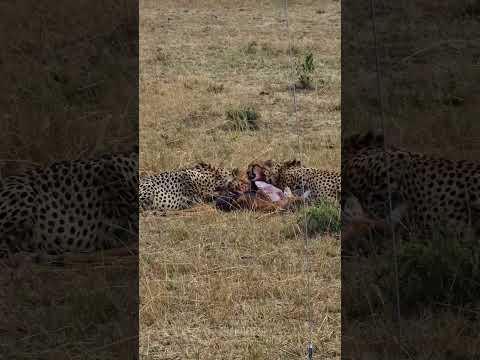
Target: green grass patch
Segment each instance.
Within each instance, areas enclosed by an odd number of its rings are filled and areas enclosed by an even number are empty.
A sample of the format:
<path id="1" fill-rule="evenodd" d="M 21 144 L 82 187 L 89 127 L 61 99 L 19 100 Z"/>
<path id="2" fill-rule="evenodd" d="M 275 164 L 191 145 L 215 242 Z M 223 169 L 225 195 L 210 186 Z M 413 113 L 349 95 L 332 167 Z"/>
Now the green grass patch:
<path id="1" fill-rule="evenodd" d="M 254 131 L 259 129 L 258 121 L 260 118 L 260 113 L 252 106 L 243 106 L 239 108 L 227 110 L 225 115 L 226 119 L 224 126 L 225 130 L 240 131 Z"/>
<path id="2" fill-rule="evenodd" d="M 340 208 L 334 203 L 327 201 L 316 202 L 315 205 L 304 210 L 299 219 L 299 223 L 303 229 L 305 218 L 307 223 L 307 231 L 309 235 L 329 233 L 339 233 L 341 230 L 341 223 Z"/>
<path id="3" fill-rule="evenodd" d="M 299 65 L 297 63 L 297 74 L 300 87 L 304 89 L 313 89 L 313 79 L 312 77 L 315 70 L 313 55 L 310 51 Z"/>

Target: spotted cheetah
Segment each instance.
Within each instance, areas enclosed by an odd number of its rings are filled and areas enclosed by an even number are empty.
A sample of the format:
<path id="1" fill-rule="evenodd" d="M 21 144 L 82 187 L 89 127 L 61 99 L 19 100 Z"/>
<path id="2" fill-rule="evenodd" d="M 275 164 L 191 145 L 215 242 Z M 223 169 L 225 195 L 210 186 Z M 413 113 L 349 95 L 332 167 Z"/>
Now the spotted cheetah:
<path id="1" fill-rule="evenodd" d="M 154 210 L 179 210 L 186 209 L 197 203 L 213 200 L 214 195 L 218 190 L 228 188 L 236 188 L 242 190 L 242 187 L 248 185 L 248 181 L 243 179 L 238 169 L 229 170 L 212 166 L 212 165 L 201 162 L 189 167 L 176 170 L 163 172 L 156 175 L 147 176 L 140 178 L 139 202 L 141 211 Z"/>
<path id="2" fill-rule="evenodd" d="M 94 159 L 57 162 L 49 166 L 28 171 L 22 174 L 11 176 L 3 180 L 0 186 L 0 246 L 3 256 L 8 252 L 23 251 L 33 251 L 42 253 L 57 254 L 68 252 L 90 252 L 98 249 L 116 246 L 115 226 L 122 226 L 138 213 L 138 150 L 130 153 L 109 154 Z"/>
<path id="3" fill-rule="evenodd" d="M 296 160 L 280 162 L 272 160 L 256 161 L 249 164 L 247 171 L 248 178 L 253 182 L 258 181 L 264 181 L 273 185 L 281 189 L 290 188 L 294 194 L 301 196 L 308 191 L 310 191 L 308 198 L 309 201 L 316 201 L 322 199 L 336 201 L 339 199 L 341 186 L 341 178 L 338 172 L 316 169 L 303 166 L 300 161 Z"/>
<path id="4" fill-rule="evenodd" d="M 389 213 L 389 192 L 397 194 L 402 202 L 406 203 L 407 209 L 404 221 L 409 230 L 422 237 L 431 237 L 435 231 L 448 229 L 462 235 L 467 229 L 480 230 L 480 162 L 461 160 L 456 161 L 420 153 L 406 151 L 395 148 L 386 149 L 377 145 L 384 140 L 382 136 L 373 136 L 371 131 L 364 135 L 355 135 L 346 139 L 345 156 L 342 156 L 342 172 L 344 192 L 356 196 L 366 211 L 379 218 L 386 218 Z"/>

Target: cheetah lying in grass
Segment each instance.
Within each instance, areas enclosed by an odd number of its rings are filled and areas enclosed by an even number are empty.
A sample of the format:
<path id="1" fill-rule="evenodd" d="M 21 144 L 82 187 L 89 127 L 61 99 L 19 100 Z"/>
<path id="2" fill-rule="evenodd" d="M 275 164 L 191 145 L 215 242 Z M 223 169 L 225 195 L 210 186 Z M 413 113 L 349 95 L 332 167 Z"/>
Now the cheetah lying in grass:
<path id="1" fill-rule="evenodd" d="M 201 162 L 190 167 L 170 171 L 166 171 L 156 175 L 147 176 L 140 178 L 139 203 L 141 211 L 153 211 L 181 210 L 191 208 L 193 205 L 213 200 L 216 193 L 221 189 L 229 188 L 233 189 L 244 190 L 248 186 L 248 182 L 240 173 L 238 169 L 228 170 L 223 168 L 215 167 L 209 164 Z"/>
<path id="2" fill-rule="evenodd" d="M 138 149 L 131 152 L 110 154 L 87 160 L 77 160 L 57 162 L 49 166 L 32 170 L 4 179 L 0 185 L 0 251 L 3 255 L 13 252 L 24 251 L 51 254 L 60 254 L 68 252 L 91 252 L 95 250 L 119 246 L 114 230 L 130 222 L 137 215 L 138 183 Z"/>
<path id="3" fill-rule="evenodd" d="M 343 140 L 342 173 L 344 177 L 344 191 L 354 195 L 359 201 L 364 209 L 376 217 L 384 219 L 389 212 L 389 191 L 395 193 L 408 207 L 404 220 L 409 232 L 420 238 L 430 238 L 444 232 L 452 232 L 454 236 L 462 237 L 468 233 L 480 233 L 480 161 L 452 160 L 390 147 L 385 149 L 383 145 L 384 140 L 382 135 L 369 132 L 365 134 L 355 134 Z"/>

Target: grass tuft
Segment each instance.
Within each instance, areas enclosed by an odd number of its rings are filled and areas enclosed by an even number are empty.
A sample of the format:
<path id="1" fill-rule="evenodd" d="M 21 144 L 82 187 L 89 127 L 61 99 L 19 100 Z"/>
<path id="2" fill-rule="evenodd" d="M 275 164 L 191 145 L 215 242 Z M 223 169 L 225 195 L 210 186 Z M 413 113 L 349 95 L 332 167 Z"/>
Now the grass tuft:
<path id="1" fill-rule="evenodd" d="M 330 233 L 338 234 L 341 229 L 340 210 L 338 206 L 328 201 L 321 201 L 306 210 L 307 230 L 310 235 Z M 302 225 L 306 215 L 304 214 L 299 220 Z"/>
<path id="2" fill-rule="evenodd" d="M 227 110 L 225 115 L 226 117 L 225 128 L 226 130 L 241 131 L 247 131 L 252 130 L 254 131 L 259 129 L 258 120 L 260 117 L 260 113 L 252 106 L 244 106 L 237 109 L 233 109 Z"/>
<path id="3" fill-rule="evenodd" d="M 207 88 L 207 92 L 217 94 L 222 93 L 224 90 L 224 85 L 222 84 L 210 84 Z"/>
<path id="4" fill-rule="evenodd" d="M 297 73 L 299 84 L 299 88 L 304 89 L 313 89 L 313 82 L 312 75 L 315 70 L 313 55 L 310 51 L 306 55 L 302 63 L 297 65 Z"/>

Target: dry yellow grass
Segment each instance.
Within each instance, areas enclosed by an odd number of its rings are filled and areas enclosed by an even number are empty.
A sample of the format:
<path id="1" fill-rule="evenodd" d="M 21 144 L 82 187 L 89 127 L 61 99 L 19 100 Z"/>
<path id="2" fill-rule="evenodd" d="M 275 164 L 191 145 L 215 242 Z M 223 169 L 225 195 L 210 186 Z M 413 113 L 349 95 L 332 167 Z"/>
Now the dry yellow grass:
<path id="1" fill-rule="evenodd" d="M 340 159 L 340 3 L 335 1 L 290 2 L 289 11 L 290 29 L 295 39 L 294 52 L 297 59 L 303 59 L 308 51 L 312 51 L 316 65 L 314 77 L 318 84 L 317 91 L 298 92 L 299 109 L 296 124 L 291 116 L 292 100 L 287 88 L 290 71 L 288 52 L 289 46 L 280 2 L 250 1 L 195 1 L 141 1 L 140 17 L 140 172 L 159 172 L 203 159 L 215 165 L 244 167 L 256 157 L 283 159 L 300 157 L 311 167 L 339 169 Z M 304 357 L 309 333 L 306 317 L 307 304 L 304 243 L 297 228 L 298 214 L 264 215 L 245 212 L 223 214 L 215 211 L 194 213 L 180 217 L 142 217 L 140 224 L 140 352 L 143 359 L 299 359 Z M 340 355 L 340 253 L 338 238 L 317 236 L 310 241 L 313 336 L 316 357 L 324 359 L 338 359 Z M 261 115 L 258 132 L 222 131 L 226 110 L 252 104 Z M 302 147 L 298 147 L 297 124 L 302 132 Z"/>

